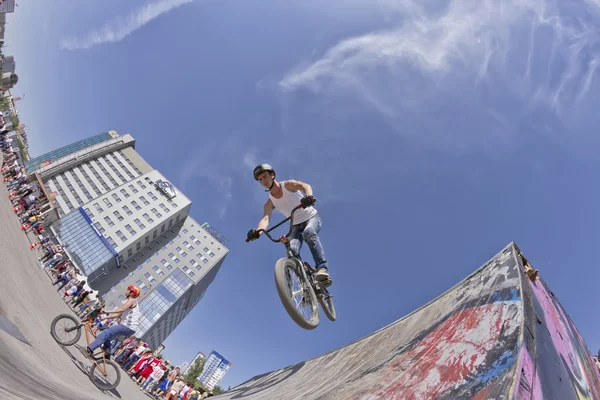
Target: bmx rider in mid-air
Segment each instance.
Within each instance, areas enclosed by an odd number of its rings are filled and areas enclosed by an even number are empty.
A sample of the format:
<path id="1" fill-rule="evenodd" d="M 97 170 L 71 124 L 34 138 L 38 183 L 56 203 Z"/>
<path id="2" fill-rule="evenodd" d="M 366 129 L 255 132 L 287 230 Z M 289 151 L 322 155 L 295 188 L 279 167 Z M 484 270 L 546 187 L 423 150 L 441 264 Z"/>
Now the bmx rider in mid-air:
<path id="1" fill-rule="evenodd" d="M 267 229 L 274 208 L 285 216 L 290 217 L 292 210 L 302 203 L 304 208 L 297 210 L 294 215 L 293 226 L 289 239 L 290 248 L 296 257 L 300 258 L 300 251 L 303 241 L 307 243 L 314 259 L 316 272 L 315 279 L 322 282 L 331 280 L 322 244 L 318 235 L 321 229 L 322 221 L 317 211 L 313 206 L 316 200 L 313 196 L 312 189 L 309 184 L 295 180 L 290 180 L 278 182 L 276 178 L 276 174 L 272 166 L 268 164 L 259 164 L 253 171 L 254 179 L 260 183 L 269 193 L 269 197 L 264 206 L 264 213 L 256 229 L 251 229 L 247 235 L 248 240 L 257 240 L 262 232 L 258 231 Z"/>

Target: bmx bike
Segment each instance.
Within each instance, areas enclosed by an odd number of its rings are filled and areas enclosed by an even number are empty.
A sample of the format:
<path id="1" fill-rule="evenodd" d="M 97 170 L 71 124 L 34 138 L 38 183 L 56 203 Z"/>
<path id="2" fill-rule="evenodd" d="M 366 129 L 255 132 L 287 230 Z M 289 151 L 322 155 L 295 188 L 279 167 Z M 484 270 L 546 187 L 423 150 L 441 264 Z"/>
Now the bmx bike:
<path id="1" fill-rule="evenodd" d="M 82 322 L 70 314 L 60 314 L 54 318 L 51 324 L 51 335 L 61 346 L 71 346 L 76 344 L 80 340 L 82 327 L 85 331 L 86 341 L 88 346 L 96 336 L 92 324 L 93 321 L 89 320 Z M 93 384 L 101 390 L 110 390 L 116 388 L 120 382 L 120 371 L 119 367 L 116 363 L 105 356 L 105 352 L 101 349 L 97 352 L 91 355 L 86 355 L 84 350 L 79 349 L 93 362 L 89 371 L 89 377 Z M 73 334 L 72 337 L 63 338 L 62 334 L 68 335 Z"/>
<path id="2" fill-rule="evenodd" d="M 320 321 L 319 303 L 327 318 L 331 321 L 336 321 L 336 313 L 332 298 L 327 288 L 332 284 L 331 280 L 321 282 L 315 279 L 316 270 L 311 265 L 297 257 L 292 252 L 288 238 L 292 231 L 294 214 L 298 209 L 304 208 L 301 204 L 293 209 L 290 216 L 267 230 L 261 229 L 257 231 L 265 234 L 272 242 L 285 244 L 287 256 L 276 261 L 274 274 L 277 291 L 284 308 L 292 319 L 301 327 L 308 330 L 316 328 Z M 287 234 L 275 240 L 269 233 L 287 222 L 290 221 L 290 228 Z M 246 242 L 251 241 L 246 238 Z"/>

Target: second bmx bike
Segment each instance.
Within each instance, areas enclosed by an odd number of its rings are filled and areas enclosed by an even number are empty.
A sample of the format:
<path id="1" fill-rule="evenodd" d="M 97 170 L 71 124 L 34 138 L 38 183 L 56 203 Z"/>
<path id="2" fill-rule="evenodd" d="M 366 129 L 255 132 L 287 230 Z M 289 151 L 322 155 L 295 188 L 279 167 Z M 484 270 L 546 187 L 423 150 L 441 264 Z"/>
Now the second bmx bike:
<path id="1" fill-rule="evenodd" d="M 85 333 L 86 341 L 88 346 L 96 336 L 93 325 L 93 321 L 89 320 L 81 322 L 79 319 L 70 314 L 60 314 L 54 318 L 51 324 L 51 335 L 61 346 L 71 346 L 76 344 L 80 340 L 82 327 Z M 92 362 L 89 372 L 90 379 L 96 387 L 102 390 L 110 390 L 116 388 L 120 381 L 120 368 L 115 362 L 106 357 L 104 350 L 100 349 L 100 351 L 88 357 Z"/>

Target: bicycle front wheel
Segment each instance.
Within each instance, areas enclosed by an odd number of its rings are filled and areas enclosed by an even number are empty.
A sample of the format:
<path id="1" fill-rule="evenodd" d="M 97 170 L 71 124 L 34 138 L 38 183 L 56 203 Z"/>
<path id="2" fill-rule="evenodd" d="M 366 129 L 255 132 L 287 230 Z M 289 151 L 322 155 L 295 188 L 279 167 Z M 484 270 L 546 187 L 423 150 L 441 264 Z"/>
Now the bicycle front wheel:
<path id="1" fill-rule="evenodd" d="M 81 329 L 82 325 L 80 321 L 72 315 L 68 314 L 60 314 L 54 318 L 51 324 L 51 329 L 50 331 L 53 338 L 60 344 L 64 346 L 71 346 L 78 342 L 81 336 Z"/>
<path id="2" fill-rule="evenodd" d="M 291 318 L 301 327 L 308 330 L 312 330 L 318 326 L 320 319 L 319 308 L 316 296 L 312 287 L 309 282 L 305 281 L 303 276 L 299 272 L 296 264 L 293 259 L 285 258 L 280 258 L 275 265 L 275 281 L 277 289 L 281 302 Z"/>
<path id="3" fill-rule="evenodd" d="M 92 382 L 98 389 L 107 391 L 116 388 L 120 382 L 120 370 L 118 365 L 113 361 L 109 359 L 104 359 L 104 362 L 100 359 L 95 362 L 93 362 L 89 372 L 89 377 Z"/>

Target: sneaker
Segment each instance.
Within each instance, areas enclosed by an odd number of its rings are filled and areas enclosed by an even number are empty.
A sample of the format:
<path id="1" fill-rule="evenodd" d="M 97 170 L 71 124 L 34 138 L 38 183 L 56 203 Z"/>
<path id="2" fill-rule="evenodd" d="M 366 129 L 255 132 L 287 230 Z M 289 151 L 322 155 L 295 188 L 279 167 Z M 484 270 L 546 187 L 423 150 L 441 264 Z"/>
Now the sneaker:
<path id="1" fill-rule="evenodd" d="M 331 280 L 331 278 L 326 268 L 321 268 L 316 272 L 315 276 L 315 280 L 318 281 L 322 282 L 323 281 Z"/>

